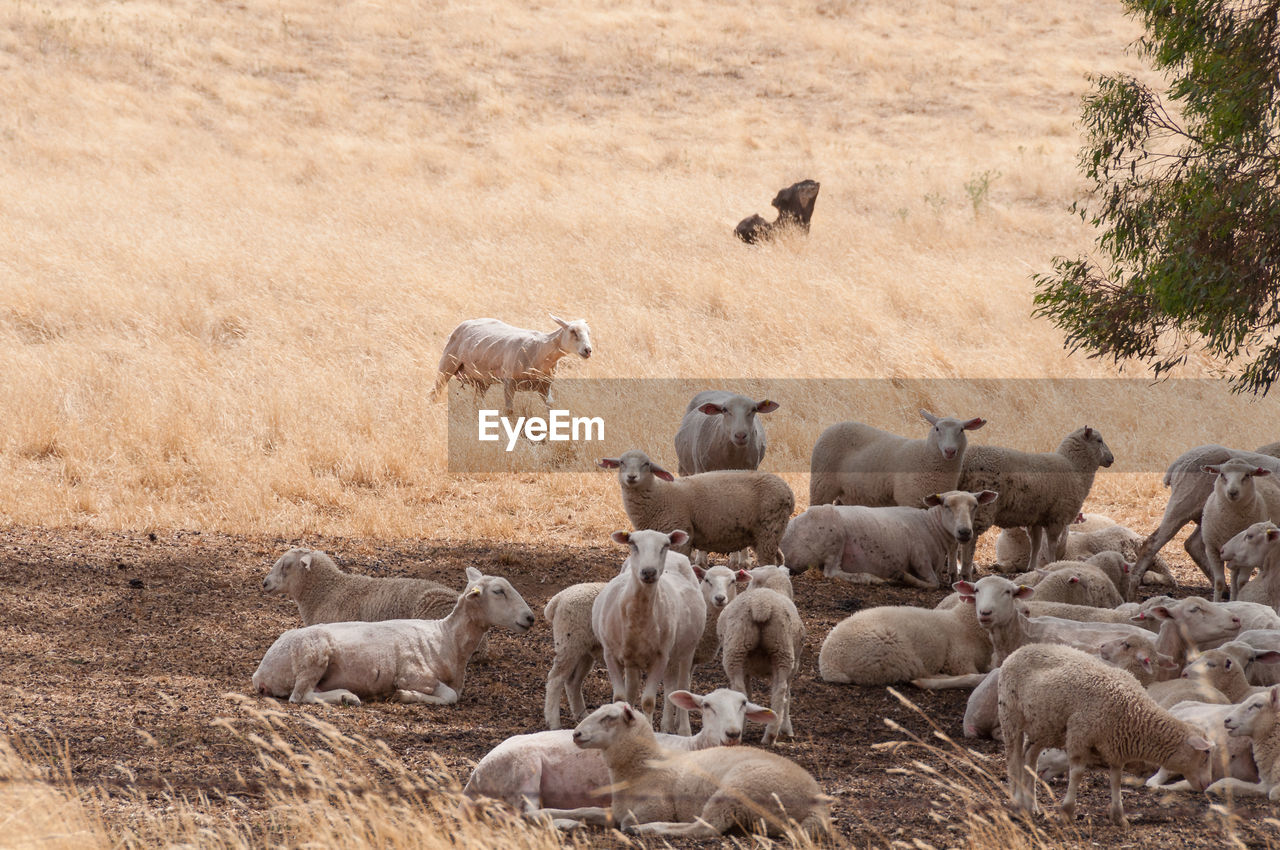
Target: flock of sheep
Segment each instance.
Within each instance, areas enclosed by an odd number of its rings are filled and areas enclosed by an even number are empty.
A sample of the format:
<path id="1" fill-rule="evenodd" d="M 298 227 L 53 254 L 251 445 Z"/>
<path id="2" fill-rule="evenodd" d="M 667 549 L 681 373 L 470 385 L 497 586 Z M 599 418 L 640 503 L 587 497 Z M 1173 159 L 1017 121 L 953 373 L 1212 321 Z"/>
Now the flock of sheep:
<path id="1" fill-rule="evenodd" d="M 758 469 L 767 448 L 762 418 L 779 405 L 715 389 L 693 397 L 674 436 L 679 478 L 636 449 L 599 462 L 617 473 L 622 505 L 635 531 L 612 534 L 629 554 L 610 582 L 570 585 L 546 603 L 555 652 L 546 683 L 545 731 L 507 739 L 479 761 L 464 790 L 469 796 L 494 798 L 564 828 L 601 822 L 662 836 L 711 836 L 735 827 L 779 833 L 791 822 L 813 835 L 830 831 L 830 800 L 802 767 L 768 750 L 738 746 L 747 720 L 765 723 L 764 745 L 789 735 L 806 630 L 792 597 L 790 575 L 815 567 L 841 581 L 955 588 L 937 607 L 891 606 L 861 610 L 836 625 L 822 642 L 817 671 L 824 681 L 869 686 L 972 687 L 963 733 L 1004 740 L 1013 805 L 1035 811 L 1035 778 L 1069 774 L 1062 811 L 1072 814 L 1081 773 L 1090 766 L 1110 770 L 1113 822 L 1125 825 L 1119 785 L 1124 769 L 1152 773 L 1148 785 L 1280 795 L 1280 568 L 1279 443 L 1251 452 L 1201 445 L 1175 460 L 1164 480 L 1172 493 L 1160 528 L 1147 540 L 1103 517 L 1080 514 L 1097 470 L 1115 459 L 1099 431 L 1086 426 L 1070 432 L 1054 452 L 1030 453 L 967 442 L 986 420 L 938 417 L 922 410 L 928 434 L 909 438 L 850 421 L 824 430 L 812 452 L 809 508 L 793 518 L 796 499 L 782 478 Z M 274 563 L 263 588 L 295 599 L 305 626 L 285 633 L 269 648 L 252 680 L 257 693 L 296 701 L 358 704 L 369 696 L 444 705 L 458 701 L 467 663 L 492 626 L 523 633 L 535 617 L 508 581 L 469 568 L 463 593 L 420 579 L 375 579 L 345 574 L 322 552 L 293 548 Z M 591 355 L 590 333 L 581 319 L 544 334 L 486 319 L 465 322 L 449 337 L 437 391 L 455 375 L 478 390 L 502 381 L 508 408 L 515 390 L 536 389 L 549 399 L 555 362 L 566 354 Z M 1158 551 L 1187 522 L 1198 523 L 1185 548 L 1214 585 L 1214 599 L 1135 598 L 1143 579 L 1174 583 Z M 973 577 L 977 538 L 991 526 L 1001 527 L 997 568 L 1021 575 Z M 602 661 L 616 701 L 587 713 L 583 679 Z M 703 696 L 690 691 L 691 670 L 719 658 L 728 686 Z M 749 701 L 751 678 L 769 680 L 770 707 Z M 560 729 L 562 696 L 578 726 Z M 707 553 L 728 554 L 732 565 L 708 566 Z M 691 736 L 690 710 L 701 713 L 701 732 Z M 651 727 L 660 706 L 662 735 Z M 750 548 L 758 566 L 744 570 Z"/>

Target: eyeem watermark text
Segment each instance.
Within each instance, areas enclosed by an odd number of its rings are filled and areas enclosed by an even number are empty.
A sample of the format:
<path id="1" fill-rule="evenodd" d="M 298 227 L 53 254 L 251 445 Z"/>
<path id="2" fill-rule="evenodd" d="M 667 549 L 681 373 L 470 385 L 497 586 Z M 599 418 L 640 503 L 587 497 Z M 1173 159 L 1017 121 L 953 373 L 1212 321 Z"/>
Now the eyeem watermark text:
<path id="1" fill-rule="evenodd" d="M 514 425 L 509 417 L 501 416 L 498 410 L 482 409 L 478 411 L 478 440 L 482 442 L 498 442 L 501 438 L 500 429 L 507 437 L 506 451 L 511 452 L 522 435 L 531 442 L 550 441 L 604 441 L 604 421 L 602 417 L 573 417 L 568 410 L 551 409 L 547 418 L 533 416 L 516 418 Z"/>

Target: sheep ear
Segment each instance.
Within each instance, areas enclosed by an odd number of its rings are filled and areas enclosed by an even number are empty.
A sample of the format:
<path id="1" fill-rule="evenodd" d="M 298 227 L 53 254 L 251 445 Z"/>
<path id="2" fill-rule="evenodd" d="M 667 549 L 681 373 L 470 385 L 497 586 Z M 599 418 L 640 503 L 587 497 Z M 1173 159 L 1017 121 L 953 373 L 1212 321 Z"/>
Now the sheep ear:
<path id="1" fill-rule="evenodd" d="M 687 690 L 677 690 L 670 693 L 667 698 L 676 707 L 688 710 L 700 710 L 702 706 L 698 697 L 694 694 Z"/>
<path id="2" fill-rule="evenodd" d="M 984 490 L 975 495 L 979 505 L 986 505 L 998 499 L 999 495 L 998 491 L 988 490 Z"/>
<path id="3" fill-rule="evenodd" d="M 1083 512 L 1078 512 L 1072 524 L 1079 524 L 1085 522 L 1085 518 Z"/>
<path id="4" fill-rule="evenodd" d="M 1278 539 L 1280 539 L 1280 528 L 1271 528 L 1266 531 L 1266 538 L 1267 542 L 1274 542 Z"/>
<path id="5" fill-rule="evenodd" d="M 939 505 L 943 503 L 943 498 L 938 492 L 924 496 L 923 503 L 927 506 L 931 507 Z"/>
<path id="6" fill-rule="evenodd" d="M 752 577 L 749 572 L 744 569 L 740 568 L 737 572 L 735 578 L 738 581 L 750 581 Z"/>
<path id="7" fill-rule="evenodd" d="M 1199 751 L 1206 752 L 1211 751 L 1212 747 L 1211 743 L 1198 734 L 1194 734 L 1187 739 L 1187 743 L 1194 749 Z"/>
<path id="8" fill-rule="evenodd" d="M 1068 581 L 1071 583 L 1079 583 L 1081 578 L 1077 575 L 1073 575 Z"/>
<path id="9" fill-rule="evenodd" d="M 663 480 L 670 482 L 674 480 L 674 476 L 668 471 L 654 463 L 650 463 L 651 472 L 657 477 Z"/>
<path id="10" fill-rule="evenodd" d="M 756 408 L 756 412 L 762 414 L 768 414 L 778 409 L 780 405 L 776 402 L 768 399 L 764 399 L 757 403 Z"/>
<path id="11" fill-rule="evenodd" d="M 550 318 L 562 328 L 568 328 L 569 323 L 559 317 L 549 313 Z"/>
<path id="12" fill-rule="evenodd" d="M 1165 606 L 1156 606 L 1150 610 L 1150 614 L 1157 619 L 1166 620 L 1173 619 L 1173 613 Z"/>
<path id="13" fill-rule="evenodd" d="M 1019 585 L 1018 590 L 1012 595 L 1017 599 L 1024 599 L 1032 597 L 1035 592 L 1035 588 L 1031 586 Z"/>
<path id="14" fill-rule="evenodd" d="M 612 541 L 621 545 L 629 545 L 631 533 L 622 529 L 611 533 L 610 538 Z"/>
<path id="15" fill-rule="evenodd" d="M 628 704 L 624 704 L 621 710 L 621 719 L 628 725 L 632 725 L 635 721 L 636 716 L 633 708 Z"/>
<path id="16" fill-rule="evenodd" d="M 746 718 L 754 722 L 765 724 L 772 722 L 776 719 L 776 714 L 772 709 L 748 702 L 745 711 Z"/>
<path id="17" fill-rule="evenodd" d="M 698 579 L 701 580 L 705 579 L 706 573 L 705 569 L 697 565 L 692 565 L 693 571 Z"/>
<path id="18" fill-rule="evenodd" d="M 973 584 L 966 581 L 958 581 L 952 584 L 952 589 L 963 594 L 972 594 L 976 593 L 976 589 Z"/>
<path id="19" fill-rule="evenodd" d="M 479 580 L 485 576 L 481 571 L 474 567 L 467 567 L 465 572 L 468 582 L 474 582 Z"/>
<path id="20" fill-rule="evenodd" d="M 1256 477 L 1263 477 L 1267 476 L 1271 474 L 1271 470 L 1266 468 L 1259 467 L 1254 470 L 1253 475 Z"/>
<path id="21" fill-rule="evenodd" d="M 708 416 L 721 415 L 725 412 L 723 406 L 712 402 L 706 402 L 697 408 L 700 412 Z"/>
<path id="22" fill-rule="evenodd" d="M 671 546 L 679 547 L 684 545 L 689 539 L 688 533 L 680 529 L 676 529 L 668 535 L 669 541 Z"/>
<path id="23" fill-rule="evenodd" d="M 976 430 L 981 429 L 988 421 L 979 417 L 971 419 L 965 422 L 962 427 L 963 430 Z"/>
<path id="24" fill-rule="evenodd" d="M 1207 473 L 1215 474 L 1216 475 L 1220 473 L 1220 467 L 1211 465 L 1205 465 L 1201 467 L 1201 471 Z"/>
<path id="25" fill-rule="evenodd" d="M 1124 574 L 1129 574 L 1136 565 L 1136 562 L 1130 563 L 1132 562 L 1123 561 L 1122 564 Z"/>
<path id="26" fill-rule="evenodd" d="M 1157 652 L 1156 662 L 1157 666 L 1166 669 L 1178 669 L 1180 666 L 1176 660 L 1166 655 Z"/>
<path id="27" fill-rule="evenodd" d="M 1086 439 L 1091 438 L 1095 430 L 1088 426 L 1085 426 L 1083 430 L 1083 434 Z"/>
<path id="28" fill-rule="evenodd" d="M 1141 656 L 1138 660 L 1144 671 L 1149 674 L 1154 672 L 1154 666 L 1149 656 Z"/>
<path id="29" fill-rule="evenodd" d="M 937 416 L 924 409 L 920 409 L 919 412 L 922 418 L 931 425 L 936 424 L 940 417 Z"/>
<path id="30" fill-rule="evenodd" d="M 1270 663 L 1280 662 L 1280 651 L 1272 650 L 1255 652 L 1253 656 L 1253 662 Z"/>
<path id="31" fill-rule="evenodd" d="M 598 466 L 609 469 L 614 469 L 620 467 L 621 464 L 619 458 L 603 458 L 598 461 Z"/>

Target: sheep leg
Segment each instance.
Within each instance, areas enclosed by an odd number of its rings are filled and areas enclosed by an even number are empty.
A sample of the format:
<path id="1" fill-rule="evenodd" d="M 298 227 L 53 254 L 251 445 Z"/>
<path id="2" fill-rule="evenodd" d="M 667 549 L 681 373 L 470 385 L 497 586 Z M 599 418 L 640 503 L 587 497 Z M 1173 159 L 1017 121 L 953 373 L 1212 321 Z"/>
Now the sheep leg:
<path id="1" fill-rule="evenodd" d="M 783 565 L 784 557 L 780 549 L 781 532 L 768 531 L 755 537 L 751 547 L 754 551 L 757 565 Z"/>
<path id="2" fill-rule="evenodd" d="M 510 416 L 515 411 L 516 383 L 515 378 L 502 378 L 502 416 Z"/>
<path id="3" fill-rule="evenodd" d="M 781 663 L 775 663 L 771 672 L 771 691 L 770 706 L 776 717 L 767 724 L 762 741 L 766 745 L 771 745 L 775 743 L 783 724 L 783 718 L 787 716 L 789 699 L 789 680 L 791 672 L 791 665 L 784 658 Z"/>
<path id="4" fill-rule="evenodd" d="M 1233 562 L 1229 567 L 1231 571 L 1231 593 L 1230 598 L 1234 600 L 1238 600 L 1240 591 L 1252 578 L 1253 568 L 1237 568 Z"/>
<path id="5" fill-rule="evenodd" d="M 560 829 L 567 828 L 558 821 L 572 821 L 576 824 L 585 824 L 603 826 L 609 826 L 613 820 L 610 808 L 596 807 L 583 807 L 571 809 L 556 809 L 546 808 L 537 810 L 536 814 L 552 818 Z"/>
<path id="6" fill-rule="evenodd" d="M 618 695 L 615 690 L 614 702 L 620 699 L 624 699 L 631 705 L 636 706 L 640 705 L 641 682 L 640 679 L 641 673 L 638 668 L 628 667 L 625 672 L 625 691 L 622 695 Z"/>
<path id="7" fill-rule="evenodd" d="M 911 682 L 915 686 L 922 689 L 946 689 L 975 687 L 983 682 L 989 674 L 985 673 L 975 673 L 960 675 L 917 678 Z"/>
<path id="8" fill-rule="evenodd" d="M 616 701 L 627 699 L 627 690 L 625 673 L 619 661 L 612 653 L 605 651 L 602 654 L 609 677 L 612 689 L 612 700 Z"/>
<path id="9" fill-rule="evenodd" d="M 317 692 L 316 687 L 327 672 L 329 660 L 329 654 L 323 650 L 313 653 L 295 650 L 293 656 L 294 686 L 289 698 L 290 703 L 316 703 L 326 701 L 318 695 L 331 692 Z"/>
<path id="10" fill-rule="evenodd" d="M 571 672 L 565 686 L 566 693 L 571 714 L 574 720 L 579 720 L 586 714 L 586 708 L 583 687 L 585 679 L 594 666 L 594 659 L 590 655 L 586 655 L 581 658 L 576 666 Z"/>
<path id="11" fill-rule="evenodd" d="M 1041 534 L 1045 531 L 1045 526 L 1028 526 L 1027 531 L 1030 539 L 1029 564 L 1029 569 L 1033 569 L 1040 564 L 1040 558 L 1045 542 Z"/>
<path id="12" fill-rule="evenodd" d="M 932 582 L 925 581 L 908 572 L 903 572 L 900 577 L 903 582 L 915 588 L 931 590 L 938 590 L 939 584 L 936 580 Z"/>
<path id="13" fill-rule="evenodd" d="M 1213 602 L 1220 602 L 1229 588 L 1225 577 L 1225 569 L 1218 553 L 1210 550 L 1214 547 L 1206 547 L 1206 553 L 1208 557 L 1214 591 L 1213 596 Z"/>
<path id="14" fill-rule="evenodd" d="M 690 717 L 688 710 L 674 706 L 666 696 L 676 690 L 688 690 L 691 685 L 691 662 L 686 659 L 677 661 L 675 666 L 674 677 L 667 675 L 663 682 L 663 725 L 667 725 L 667 716 L 674 708 L 675 714 L 675 721 L 678 727 L 678 734 L 685 736 L 692 736 Z M 667 670 L 672 670 L 669 664 Z"/>
<path id="15" fill-rule="evenodd" d="M 1146 780 L 1145 787 L 1155 788 L 1164 786 L 1169 781 L 1170 773 L 1165 767 L 1161 767 L 1158 771 Z"/>
<path id="16" fill-rule="evenodd" d="M 562 689 L 569 703 L 571 716 L 577 718 L 585 709 L 585 704 L 582 694 L 582 683 L 594 663 L 592 657 L 588 654 L 573 660 L 568 653 L 556 655 L 548 675 L 544 708 L 544 718 L 549 729 L 560 729 L 560 694 Z"/>
<path id="17" fill-rule="evenodd" d="M 657 696 L 660 685 L 663 683 L 669 663 L 669 658 L 660 657 L 656 663 L 646 672 L 646 679 L 640 702 L 640 707 L 643 714 L 652 721 L 657 705 Z M 668 733 L 673 733 L 676 726 L 676 711 L 674 706 L 668 709 L 669 701 L 664 699 L 661 727 L 661 731 Z"/>
<path id="18" fill-rule="evenodd" d="M 974 564 L 977 538 L 981 535 L 975 527 L 973 539 L 958 546 L 959 572 L 963 580 L 972 582 L 974 575 Z"/>
<path id="19" fill-rule="evenodd" d="M 1208 578 L 1213 578 L 1209 572 L 1209 562 L 1202 534 L 1202 528 L 1198 523 L 1192 533 L 1184 543 L 1184 550 Z"/>
<path id="20" fill-rule="evenodd" d="M 438 705 L 452 705 L 457 703 L 458 695 L 456 691 L 441 681 L 434 687 L 432 694 L 421 691 L 405 689 L 397 689 L 392 697 L 392 701 L 404 703 L 416 703 Z"/>
<path id="21" fill-rule="evenodd" d="M 720 836 L 722 832 L 700 819 L 692 823 L 676 822 L 652 822 L 629 825 L 625 831 L 629 833 L 696 838 L 711 838 Z"/>
<path id="22" fill-rule="evenodd" d="M 1069 821 L 1074 815 L 1079 782 L 1086 766 L 1081 762 L 1072 760 L 1068 771 L 1068 788 L 1060 807 L 1062 813 Z"/>
<path id="23" fill-rule="evenodd" d="M 290 702 L 306 704 L 324 704 L 357 706 L 361 704 L 360 698 L 351 691 L 344 689 L 336 689 L 324 691 L 319 691 L 312 689 L 304 694 L 300 699 L 294 699 L 291 694 Z"/>
<path id="24" fill-rule="evenodd" d="M 1221 794 L 1228 793 L 1250 796 L 1266 796 L 1270 789 L 1266 782 L 1247 782 L 1234 777 L 1224 777 L 1212 783 L 1205 789 L 1207 793 Z"/>
<path id="25" fill-rule="evenodd" d="M 828 577 L 854 584 L 887 584 L 886 580 L 880 577 L 864 572 L 852 573 L 837 569 L 828 573 Z"/>
<path id="26" fill-rule="evenodd" d="M 1130 824 L 1124 814 L 1121 795 L 1121 785 L 1123 773 L 1122 767 L 1111 767 L 1110 772 L 1110 785 L 1111 797 L 1110 818 L 1117 827 L 1126 830 Z"/>
<path id="27" fill-rule="evenodd" d="M 1127 598 L 1136 598 L 1136 594 L 1144 574 L 1152 565 L 1157 554 L 1181 529 L 1191 518 L 1175 507 L 1173 499 L 1167 506 L 1159 527 L 1143 541 L 1139 549 L 1138 558 L 1130 577 L 1130 593 Z M 1192 538 L 1196 539 L 1202 553 L 1203 549 L 1200 536 L 1199 524 L 1184 546 L 1208 577 L 1212 579 L 1202 558 L 1197 558 L 1191 550 Z"/>

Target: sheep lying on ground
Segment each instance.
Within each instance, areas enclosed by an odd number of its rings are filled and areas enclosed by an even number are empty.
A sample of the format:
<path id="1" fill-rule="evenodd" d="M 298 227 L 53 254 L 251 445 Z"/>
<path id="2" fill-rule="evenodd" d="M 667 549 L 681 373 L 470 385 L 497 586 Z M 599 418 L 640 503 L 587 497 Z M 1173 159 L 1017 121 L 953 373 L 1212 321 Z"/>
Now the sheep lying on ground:
<path id="1" fill-rule="evenodd" d="M 990 490 L 977 493 L 952 491 L 928 495 L 922 502 L 928 510 L 911 507 L 872 507 L 837 505 L 821 505 L 810 508 L 789 522 L 781 543 L 785 563 L 796 572 L 819 566 L 827 576 L 858 584 L 881 583 L 893 578 L 924 589 L 937 589 L 940 575 L 948 575 L 956 546 L 972 537 L 972 515 L 977 505 L 988 504 L 999 496 Z"/>
<path id="2" fill-rule="evenodd" d="M 811 458 L 810 505 L 838 504 L 874 507 L 895 506 L 918 508 L 927 495 L 956 490 L 967 445 L 966 431 L 977 430 L 987 423 L 981 418 L 962 420 L 936 416 L 922 409 L 919 414 L 932 426 L 925 439 L 906 438 L 854 421 L 837 423 L 824 430 L 815 444 Z"/>
<path id="3" fill-rule="evenodd" d="M 1193 701 L 1183 701 L 1170 707 L 1169 711 L 1173 716 L 1190 724 L 1199 730 L 1200 734 L 1213 743 L 1212 775 L 1215 782 L 1225 777 L 1232 777 L 1243 782 L 1257 782 L 1259 778 L 1257 766 L 1253 756 L 1253 743 L 1251 738 L 1230 736 L 1224 724 L 1225 720 L 1237 706 L 1231 704 L 1223 705 Z M 1162 768 L 1145 782 L 1146 786 L 1168 790 L 1186 790 L 1191 787 L 1185 780 L 1169 784 L 1169 771 Z"/>
<path id="4" fill-rule="evenodd" d="M 1145 687 L 1156 681 L 1172 678 L 1180 672 L 1180 665 L 1156 652 L 1156 635 L 1139 636 L 1135 635 L 1126 635 L 1105 642 L 1098 647 L 1097 654 L 1110 665 L 1131 672 L 1139 681 Z"/>
<path id="5" fill-rule="evenodd" d="M 688 535 L 680 529 L 668 534 L 651 529 L 633 532 L 615 531 L 610 538 L 630 549 L 620 573 L 602 589 L 592 605 L 592 630 L 599 640 L 615 699 L 625 699 L 641 708 L 647 718 L 653 716 L 660 684 L 666 693 L 689 687 L 694 654 L 705 625 L 706 605 L 688 558 L 671 549 L 687 542 Z M 690 734 L 688 711 L 664 700 L 662 731 Z M 641 694 L 640 675 L 647 677 Z"/>
<path id="6" fill-rule="evenodd" d="M 613 821 L 630 832 L 676 837 L 711 838 L 737 827 L 749 832 L 766 831 L 774 836 L 785 831 L 792 820 L 813 837 L 830 833 L 830 797 L 823 794 L 814 778 L 799 765 L 772 752 L 746 747 L 721 747 L 690 752 L 675 752 L 661 748 L 644 716 L 625 703 L 616 702 L 597 709 L 574 728 L 573 739 L 579 747 L 603 750 L 613 789 L 611 812 L 601 808 L 547 809 L 551 817 L 603 824 Z"/>
<path id="7" fill-rule="evenodd" d="M 1066 531 L 1063 551 L 1065 560 L 1084 561 L 1097 554 L 1110 551 L 1120 553 L 1126 562 L 1134 563 L 1144 539 L 1131 529 L 1108 520 L 1108 525 L 1086 530 L 1088 523 L 1075 523 Z M 1030 544 L 1025 528 L 1002 529 L 996 544 L 996 569 L 1002 572 L 1016 572 L 1028 569 Z M 1171 585 L 1175 583 L 1167 563 L 1157 554 L 1152 564 L 1152 572 L 1148 574 L 1149 583 Z M 1040 558 L 1041 565 L 1047 565 L 1051 559 L 1050 547 L 1042 546 Z M 1126 587 L 1119 589 L 1123 597 L 1129 594 L 1128 579 L 1126 575 Z"/>
<path id="8" fill-rule="evenodd" d="M 794 507 L 794 496 L 785 481 L 776 475 L 755 471 L 727 471 L 709 472 L 677 479 L 638 450 L 631 450 L 616 458 L 600 459 L 599 466 L 617 470 L 624 508 L 634 528 L 670 532 L 680 529 L 687 531 L 687 540 L 675 548 L 686 555 L 690 548 L 728 554 L 751 546 L 759 563 L 782 563 L 782 556 L 778 546 Z"/>
<path id="9" fill-rule="evenodd" d="M 1280 664 L 1256 661 L 1256 656 L 1269 651 L 1280 651 L 1280 632 L 1272 629 L 1253 629 L 1241 631 L 1231 642 L 1222 644 L 1220 648 L 1232 650 L 1245 664 L 1245 673 L 1252 685 L 1271 685 L 1280 684 Z"/>
<path id="10" fill-rule="evenodd" d="M 1233 536 L 1222 548 L 1220 554 L 1221 560 L 1229 563 L 1234 575 L 1247 575 L 1254 569 L 1258 569 L 1258 578 L 1243 586 L 1238 595 L 1238 600 L 1263 604 L 1275 609 L 1280 607 L 1280 528 L 1268 519 L 1253 524 Z"/>
<path id="11" fill-rule="evenodd" d="M 1015 651 L 1002 665 L 998 691 L 999 717 L 1004 733 L 1010 795 L 1016 806 L 1031 814 L 1036 808 L 1034 776 L 1027 768 L 1035 766 L 1041 751 L 1052 746 L 1066 750 L 1070 764 L 1068 788 L 1061 807 L 1066 816 L 1073 816 L 1080 776 L 1088 765 L 1100 764 L 1110 769 L 1111 820 L 1120 827 L 1127 827 L 1121 799 L 1121 781 L 1124 765 L 1135 762 L 1153 763 L 1183 775 L 1195 790 L 1203 790 L 1211 779 L 1210 743 L 1190 725 L 1177 719 L 1155 704 L 1132 675 L 1107 665 L 1098 658 L 1069 647 L 1032 644 Z"/>
<path id="12" fill-rule="evenodd" d="M 735 235 L 747 244 L 769 241 L 788 231 L 808 234 L 811 218 L 821 184 L 812 180 L 803 180 L 779 191 L 771 203 L 778 211 L 778 218 L 771 223 L 757 214 L 742 220 L 735 229 Z"/>
<path id="13" fill-rule="evenodd" d="M 1120 553 L 1113 551 L 1106 551 L 1089 556 L 1086 560 L 1065 560 L 1055 561 L 1031 571 L 1014 576 L 1012 580 L 1023 585 L 1035 587 L 1054 572 L 1061 570 L 1071 570 L 1081 567 L 1089 568 L 1092 573 L 1101 573 L 1111 584 L 1115 591 L 1114 596 L 1104 589 L 1100 592 L 1104 598 L 1098 598 L 1099 604 L 1108 607 L 1105 603 L 1119 597 L 1127 590 L 1129 570 L 1133 564 L 1126 562 Z M 1115 607 L 1126 604 L 1120 601 Z M 1090 581 L 1101 586 L 1101 582 Z"/>
<path id="14" fill-rule="evenodd" d="M 1028 563 L 1037 563 L 1042 540 L 1051 544 L 1060 541 L 1063 530 L 1076 518 L 1091 487 L 1098 468 L 1112 466 L 1114 456 L 1096 429 L 1084 426 L 1067 435 L 1054 453 L 1028 453 L 994 446 L 975 446 L 966 451 L 959 485 L 960 489 L 974 491 L 989 489 L 1001 493 L 1000 499 L 974 513 L 974 538 L 962 547 L 962 575 L 971 574 L 977 538 L 990 526 L 1028 528 L 1032 549 Z M 1059 560 L 1063 553 L 1055 550 L 1052 557 Z"/>
<path id="15" fill-rule="evenodd" d="M 610 805 L 608 768 L 599 750 L 583 749 L 574 744 L 572 730 L 554 730 L 514 736 L 505 740 L 483 757 L 472 772 L 463 790 L 470 798 L 489 797 L 501 800 L 531 816 L 538 816 L 543 807 L 565 809 Z M 687 709 L 702 712 L 702 728 L 697 735 L 690 737 L 661 734 L 656 737 L 660 745 L 671 750 L 698 750 L 740 743 L 746 719 L 765 724 L 776 718 L 771 710 L 755 704 L 736 691 L 722 688 L 703 696 L 686 691 L 673 691 L 668 699 Z"/>
<path id="16" fill-rule="evenodd" d="M 675 437 L 675 445 L 678 461 L 678 471 L 681 476 L 719 470 L 756 470 L 763 459 L 767 445 L 764 427 L 756 415 L 770 413 L 779 408 L 778 403 L 767 399 L 758 402 L 745 396 L 722 390 L 708 390 L 696 394 L 690 402 Z"/>
<path id="17" fill-rule="evenodd" d="M 605 586 L 603 582 L 573 584 L 555 594 L 544 607 L 544 616 L 552 627 L 554 656 L 547 680 L 544 710 L 544 717 L 549 730 L 561 729 L 559 705 L 562 691 L 568 702 L 571 717 L 576 721 L 585 715 L 585 700 L 583 694 L 583 683 L 595 663 L 603 663 L 600 643 L 591 627 L 591 611 L 596 598 Z"/>
<path id="18" fill-rule="evenodd" d="M 1185 550 L 1210 581 L 1214 579 L 1206 555 L 1200 526 L 1203 507 L 1213 489 L 1215 477 L 1202 471 L 1205 465 L 1223 463 L 1234 458 L 1271 469 L 1273 473 L 1280 473 L 1280 443 L 1273 443 L 1259 448 L 1257 452 L 1231 449 L 1218 445 L 1202 445 L 1187 451 L 1173 462 L 1166 472 L 1163 482 L 1171 491 L 1160 525 L 1142 544 L 1131 578 L 1133 589 L 1128 596 L 1133 599 L 1146 571 L 1150 569 L 1158 552 L 1189 522 L 1196 522 L 1196 528 L 1184 543 Z"/>
<path id="19" fill-rule="evenodd" d="M 463 686 L 466 665 L 487 629 L 496 626 L 523 633 L 533 626 L 534 616 L 514 587 L 506 579 L 484 575 L 474 568 L 467 568 L 468 584 L 449 616 L 440 620 L 393 620 L 369 623 L 347 622 L 320 624 L 284 632 L 269 648 L 253 676 L 253 687 L 258 694 L 289 698 L 289 702 L 359 704 L 361 698 L 389 696 L 397 701 L 436 704 L 455 704 Z"/>
<path id="20" fill-rule="evenodd" d="M 558 362 L 564 356 L 575 354 L 584 359 L 590 358 L 593 350 L 586 320 L 566 321 L 552 315 L 552 320 L 560 327 L 547 333 L 515 327 L 493 318 L 472 319 L 460 323 L 450 335 L 439 363 L 432 399 L 440 401 L 450 378 L 457 377 L 461 383 L 474 387 L 478 405 L 491 384 L 501 381 L 504 389 L 504 415 L 512 415 L 514 393 L 519 390 L 539 391 L 549 409 L 553 403 L 551 382 Z"/>
<path id="21" fill-rule="evenodd" d="M 1269 479 L 1270 469 L 1234 459 L 1219 465 L 1206 465 L 1202 471 L 1216 475 L 1213 491 L 1204 504 L 1200 529 L 1203 537 L 1205 552 L 1214 585 L 1214 601 L 1219 601 L 1225 593 L 1226 585 L 1222 550 L 1232 537 L 1257 522 L 1280 519 L 1280 487 Z M 1230 598 L 1239 599 L 1240 588 L 1248 579 L 1249 570 L 1233 569 L 1230 581 Z"/>
<path id="22" fill-rule="evenodd" d="M 1263 795 L 1274 801 L 1280 799 L 1280 725 L 1277 721 L 1280 716 L 1280 685 L 1249 698 L 1234 708 L 1223 721 L 1231 737 L 1250 737 L 1253 742 L 1253 753 L 1260 779 L 1255 783 L 1244 782 L 1234 777 L 1224 778 L 1213 783 L 1207 790 L 1217 794 L 1229 793 Z"/>
<path id="23" fill-rule="evenodd" d="M 1112 609 L 1124 603 L 1108 573 L 1090 563 L 1076 562 L 1050 564 L 1050 570 L 1035 585 L 1035 599 L 1042 602 L 1056 602 Z M 1117 553 L 1103 553 L 1119 558 Z"/>
<path id="24" fill-rule="evenodd" d="M 753 568 L 748 588 L 726 607 L 717 624 L 717 631 L 723 651 L 723 667 L 731 688 L 750 696 L 750 677 L 769 677 L 771 689 L 770 706 L 777 717 L 766 726 L 763 741 L 766 745 L 774 743 L 780 733 L 789 736 L 793 735 L 790 713 L 791 685 L 800 668 L 806 629 L 792 599 L 792 589 L 786 568 L 772 565 Z"/>

